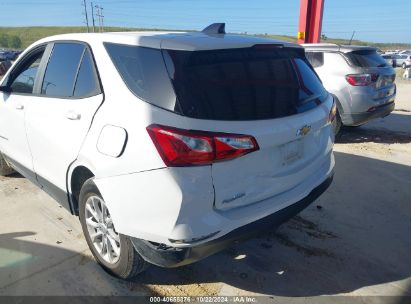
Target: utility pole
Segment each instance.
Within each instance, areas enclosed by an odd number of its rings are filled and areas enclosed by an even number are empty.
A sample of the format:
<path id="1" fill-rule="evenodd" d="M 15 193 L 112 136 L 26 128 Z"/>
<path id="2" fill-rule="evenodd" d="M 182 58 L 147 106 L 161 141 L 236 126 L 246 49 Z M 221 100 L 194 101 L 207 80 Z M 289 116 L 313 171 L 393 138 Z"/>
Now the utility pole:
<path id="1" fill-rule="evenodd" d="M 104 17 L 102 13 L 103 8 L 101 6 L 97 5 L 95 5 L 96 11 L 97 9 L 96 15 L 98 16 L 99 26 L 99 31 L 102 32 L 104 31 L 104 26 L 103 19 Z"/>
<path id="2" fill-rule="evenodd" d="M 102 32 L 104 32 L 104 18 L 103 11 L 103 7 L 100 6 L 101 21 Z"/>
<path id="3" fill-rule="evenodd" d="M 94 11 L 93 2 L 89 3 L 91 4 L 91 8 L 92 20 L 93 32 L 95 32 L 95 26 Z"/>
<path id="4" fill-rule="evenodd" d="M 83 0 L 83 4 L 82 4 L 84 7 L 85 23 L 87 27 L 87 32 L 89 32 L 89 28 L 88 17 L 87 9 L 86 0 Z"/>

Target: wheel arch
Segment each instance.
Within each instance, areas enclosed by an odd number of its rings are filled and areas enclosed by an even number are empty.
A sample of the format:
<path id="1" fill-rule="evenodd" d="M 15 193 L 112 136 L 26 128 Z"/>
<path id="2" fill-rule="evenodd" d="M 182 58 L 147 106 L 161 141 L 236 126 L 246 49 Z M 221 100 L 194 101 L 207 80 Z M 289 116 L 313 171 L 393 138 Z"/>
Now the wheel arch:
<path id="1" fill-rule="evenodd" d="M 335 93 L 331 93 L 330 91 L 330 93 L 333 97 L 337 107 L 338 112 L 340 113 L 344 112 L 344 111 L 339 98 L 338 97 Z"/>
<path id="2" fill-rule="evenodd" d="M 68 188 L 69 198 L 72 209 L 72 214 L 78 216 L 79 202 L 79 197 L 81 189 L 84 183 L 89 179 L 96 175 L 86 166 L 81 164 L 76 166 L 71 170 L 70 169 L 71 174 L 69 175 L 68 182 Z"/>

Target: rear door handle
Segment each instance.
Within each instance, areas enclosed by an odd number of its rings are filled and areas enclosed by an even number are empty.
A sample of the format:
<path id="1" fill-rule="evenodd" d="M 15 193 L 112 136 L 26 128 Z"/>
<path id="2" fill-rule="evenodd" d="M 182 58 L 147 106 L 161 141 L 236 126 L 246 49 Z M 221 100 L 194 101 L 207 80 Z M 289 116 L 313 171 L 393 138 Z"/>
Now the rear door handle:
<path id="1" fill-rule="evenodd" d="M 18 104 L 17 106 L 16 104 L 16 109 L 19 110 L 23 110 L 24 109 L 24 105 L 20 104 Z"/>
<path id="2" fill-rule="evenodd" d="M 66 118 L 70 120 L 79 120 L 81 119 L 81 115 L 77 113 L 73 112 L 67 112 L 66 114 Z"/>

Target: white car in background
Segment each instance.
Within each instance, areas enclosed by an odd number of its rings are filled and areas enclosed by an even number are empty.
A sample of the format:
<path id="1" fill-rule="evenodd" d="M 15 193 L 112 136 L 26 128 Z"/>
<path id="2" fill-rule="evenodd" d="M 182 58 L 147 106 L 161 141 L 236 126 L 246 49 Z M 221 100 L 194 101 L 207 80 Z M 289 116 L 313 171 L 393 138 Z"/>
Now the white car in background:
<path id="1" fill-rule="evenodd" d="M 394 55 L 396 60 L 396 65 L 397 67 L 401 67 L 404 69 L 411 67 L 411 55 L 405 54 L 407 53 L 404 53 L 400 54 Z"/>
<path id="2" fill-rule="evenodd" d="M 174 267 L 194 262 L 230 245 L 279 225 L 303 209 L 324 192 L 331 183 L 334 165 L 332 124 L 336 113 L 335 104 L 308 63 L 300 46 L 263 38 L 225 34 L 223 24 L 215 24 L 198 33 L 145 32 L 135 33 L 71 34 L 49 37 L 34 43 L 23 53 L 2 80 L 0 90 L 0 171 L 10 173 L 9 165 L 46 191 L 72 213 L 79 216 L 87 242 L 97 261 L 109 272 L 121 278 L 129 278 L 144 270 L 149 263 L 167 267 Z"/>

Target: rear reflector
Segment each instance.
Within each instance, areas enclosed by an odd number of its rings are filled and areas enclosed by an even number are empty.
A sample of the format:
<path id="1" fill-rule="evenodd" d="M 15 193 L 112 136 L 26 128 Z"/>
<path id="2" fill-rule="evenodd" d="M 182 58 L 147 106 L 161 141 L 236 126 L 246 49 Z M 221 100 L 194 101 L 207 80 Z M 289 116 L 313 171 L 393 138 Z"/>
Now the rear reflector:
<path id="1" fill-rule="evenodd" d="M 179 129 L 171 127 L 158 125 L 154 124 L 147 127 L 147 130 L 160 155 L 167 166 L 183 166 L 206 165 L 214 162 L 232 159 L 250 153 L 259 149 L 258 145 L 254 137 L 246 135 L 231 134 L 199 131 L 192 131 Z"/>

